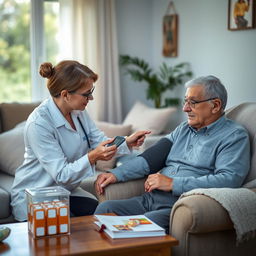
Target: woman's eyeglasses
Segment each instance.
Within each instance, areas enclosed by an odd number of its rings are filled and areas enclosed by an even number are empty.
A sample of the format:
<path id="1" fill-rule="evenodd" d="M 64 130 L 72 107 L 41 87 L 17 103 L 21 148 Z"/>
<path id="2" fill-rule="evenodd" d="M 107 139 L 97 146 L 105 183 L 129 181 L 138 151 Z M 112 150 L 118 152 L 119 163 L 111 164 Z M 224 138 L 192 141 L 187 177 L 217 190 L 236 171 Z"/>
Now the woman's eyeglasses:
<path id="1" fill-rule="evenodd" d="M 79 93 L 78 93 L 74 91 L 68 92 L 71 94 L 75 94 L 85 97 L 86 99 L 90 99 L 88 98 L 92 97 L 93 92 L 95 88 L 95 85 L 90 92 L 86 93 L 81 93 L 83 94 Z"/>

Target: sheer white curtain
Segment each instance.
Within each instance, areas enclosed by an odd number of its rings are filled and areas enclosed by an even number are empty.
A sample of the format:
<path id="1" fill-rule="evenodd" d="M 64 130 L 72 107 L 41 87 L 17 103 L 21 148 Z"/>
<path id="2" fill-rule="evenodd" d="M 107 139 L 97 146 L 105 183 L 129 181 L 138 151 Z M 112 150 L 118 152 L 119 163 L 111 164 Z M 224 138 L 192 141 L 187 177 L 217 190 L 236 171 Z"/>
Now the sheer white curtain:
<path id="1" fill-rule="evenodd" d="M 96 85 L 94 99 L 88 106 L 88 110 L 90 114 L 94 119 L 116 123 L 120 123 L 122 116 L 120 93 L 119 73 L 118 62 L 118 54 L 116 33 L 115 0 L 60 0 L 60 10 L 61 50 L 61 59 L 75 59 L 88 66 L 99 75 L 99 79 Z"/>

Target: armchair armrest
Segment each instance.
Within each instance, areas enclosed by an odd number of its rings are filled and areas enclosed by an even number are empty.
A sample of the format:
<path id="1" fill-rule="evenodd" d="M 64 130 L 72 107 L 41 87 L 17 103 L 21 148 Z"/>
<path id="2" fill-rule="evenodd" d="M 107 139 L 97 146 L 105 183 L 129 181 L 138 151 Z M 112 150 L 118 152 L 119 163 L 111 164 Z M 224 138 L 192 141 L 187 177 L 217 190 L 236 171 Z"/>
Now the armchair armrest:
<path id="1" fill-rule="evenodd" d="M 218 202 L 211 198 L 204 195 L 192 195 L 178 200 L 173 207 L 171 212 L 170 225 L 170 233 L 178 239 L 179 238 L 184 237 L 185 234 L 190 233 L 202 233 L 218 231 L 227 230 L 233 229 L 233 224 L 230 218 L 228 213 Z"/>
<path id="2" fill-rule="evenodd" d="M 146 179 L 144 177 L 143 179 L 139 179 L 126 182 L 122 182 L 113 184 L 111 184 L 105 188 L 105 193 L 102 195 L 97 194 L 97 198 L 99 199 L 99 203 L 100 202 L 107 200 L 124 199 L 126 199 L 135 196 L 141 195 L 144 191 L 144 183 Z"/>

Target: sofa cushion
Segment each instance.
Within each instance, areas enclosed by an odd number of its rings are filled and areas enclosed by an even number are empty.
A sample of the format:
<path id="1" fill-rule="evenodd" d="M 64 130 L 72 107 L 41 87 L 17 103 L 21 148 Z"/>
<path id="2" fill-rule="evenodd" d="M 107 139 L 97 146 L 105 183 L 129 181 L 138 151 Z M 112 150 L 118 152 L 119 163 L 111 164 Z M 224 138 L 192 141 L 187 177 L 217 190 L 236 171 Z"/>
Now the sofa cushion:
<path id="1" fill-rule="evenodd" d="M 169 123 L 172 114 L 177 110 L 175 107 L 161 108 L 151 108 L 145 105 L 140 102 L 136 102 L 135 104 L 127 115 L 124 121 L 123 120 L 123 124 L 130 124 L 132 125 L 133 133 L 134 131 L 143 130 L 149 130 L 151 131 L 151 135 L 155 135 L 160 134 L 165 131 L 167 126 Z"/>
<path id="2" fill-rule="evenodd" d="M 0 134 L 0 169 L 6 173 L 7 173 L 14 176 L 15 174 L 15 170 L 20 166 L 24 159 L 24 149 L 25 149 L 23 136 L 24 124 L 7 131 Z"/>
<path id="3" fill-rule="evenodd" d="M 22 121 L 26 120 L 29 115 L 33 110 L 33 109 L 39 105 L 39 103 L 3 103 L 1 104 L 0 105 L 0 132 L 3 132 L 11 129 L 15 127 L 15 125 L 21 122 Z"/>
<path id="4" fill-rule="evenodd" d="M 105 133 L 105 135 L 112 138 L 112 137 L 119 136 L 127 136 L 131 134 L 132 130 L 132 125 L 128 124 L 125 125 L 121 124 L 115 124 L 107 122 L 99 121 L 95 121 L 96 126 Z"/>
<path id="5" fill-rule="evenodd" d="M 97 198 L 96 190 L 95 189 L 94 184 L 96 180 L 98 175 L 104 172 L 100 171 L 96 171 L 95 175 L 90 177 L 88 177 L 85 179 L 80 183 L 80 187 L 86 191 L 92 194 Z"/>
<path id="6" fill-rule="evenodd" d="M 5 172 L 0 171 L 0 187 L 9 193 L 11 193 L 11 191 L 14 179 L 14 176 L 4 173 Z"/>
<path id="7" fill-rule="evenodd" d="M 6 218 L 10 217 L 11 213 L 11 206 L 10 208 L 11 196 L 10 196 L 12 185 L 14 180 L 14 176 L 9 175 L 1 171 L 0 172 L 0 200 L 1 204 L 0 215 L 0 223 L 4 223 L 13 222 L 13 218 L 7 219 Z M 5 218 L 5 220 L 1 220 L 4 218 Z"/>
<path id="8" fill-rule="evenodd" d="M 105 133 L 105 135 L 112 138 L 112 137 L 119 136 L 125 136 L 130 135 L 132 130 L 132 126 L 130 125 L 115 124 L 106 122 L 98 121 L 96 121 L 96 126 Z M 105 171 L 111 169 L 115 167 L 116 159 L 114 158 L 110 159 L 112 160 L 106 161 L 100 161 L 102 160 L 97 161 L 96 168 L 97 170 L 101 171 Z"/>
<path id="9" fill-rule="evenodd" d="M 10 210 L 10 194 L 6 191 L 0 187 L 0 196 L 1 206 L 0 215 L 0 219 L 9 217 L 11 213 Z"/>
<path id="10" fill-rule="evenodd" d="M 107 161 L 99 160 L 97 161 L 96 165 L 96 169 L 99 171 L 106 171 L 114 168 L 116 163 L 116 161 L 115 157 Z"/>
<path id="11" fill-rule="evenodd" d="M 252 189 L 256 188 L 256 179 L 252 180 L 248 182 L 243 185 L 244 188 Z"/>

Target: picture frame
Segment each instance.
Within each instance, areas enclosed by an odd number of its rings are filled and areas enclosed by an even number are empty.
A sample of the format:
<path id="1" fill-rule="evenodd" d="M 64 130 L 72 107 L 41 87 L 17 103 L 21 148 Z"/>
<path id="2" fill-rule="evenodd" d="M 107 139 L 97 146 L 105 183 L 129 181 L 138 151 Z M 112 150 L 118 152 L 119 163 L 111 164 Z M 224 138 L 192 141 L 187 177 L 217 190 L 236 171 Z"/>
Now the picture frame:
<path id="1" fill-rule="evenodd" d="M 163 18 L 163 51 L 162 49 L 163 56 L 168 57 L 177 57 L 178 53 L 178 15 L 176 14 L 171 14 L 169 15 L 165 15 Z"/>
<path id="2" fill-rule="evenodd" d="M 229 0 L 228 3 L 228 30 L 234 31 L 238 30 L 242 30 L 251 29 L 255 28 L 255 0 Z"/>

